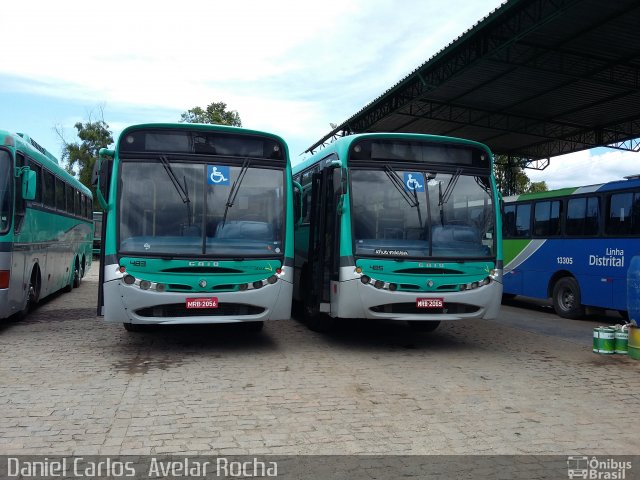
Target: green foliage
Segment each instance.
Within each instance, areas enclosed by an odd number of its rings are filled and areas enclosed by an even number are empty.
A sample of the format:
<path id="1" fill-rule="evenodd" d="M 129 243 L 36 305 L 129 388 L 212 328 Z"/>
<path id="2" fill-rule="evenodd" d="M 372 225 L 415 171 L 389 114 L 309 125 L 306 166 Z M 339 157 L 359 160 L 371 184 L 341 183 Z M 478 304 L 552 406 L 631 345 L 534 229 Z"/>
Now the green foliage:
<path id="1" fill-rule="evenodd" d="M 67 143 L 63 138 L 64 145 L 63 147 L 62 158 L 66 163 L 65 169 L 74 176 L 77 169 L 79 173 L 79 180 L 86 186 L 92 190 L 95 197 L 95 191 L 91 183 L 93 168 L 98 156 L 99 149 L 111 145 L 114 141 L 109 126 L 104 120 L 94 121 L 89 120 L 87 123 L 78 122 L 73 126 L 77 131 L 77 136 L 82 142 Z"/>
<path id="2" fill-rule="evenodd" d="M 190 123 L 195 123 L 216 124 L 240 127 L 242 126 L 241 120 L 238 112 L 234 110 L 230 111 L 226 110 L 227 105 L 223 102 L 214 102 L 207 106 L 205 110 L 200 107 L 195 107 L 181 114 L 181 122 Z"/>
<path id="3" fill-rule="evenodd" d="M 527 193 L 543 192 L 548 190 L 547 186 L 545 181 L 537 182 L 531 182 L 521 166 L 519 166 L 517 160 L 512 160 L 510 165 L 508 159 L 503 156 L 496 156 L 495 173 L 497 187 L 503 196 L 516 195 Z"/>

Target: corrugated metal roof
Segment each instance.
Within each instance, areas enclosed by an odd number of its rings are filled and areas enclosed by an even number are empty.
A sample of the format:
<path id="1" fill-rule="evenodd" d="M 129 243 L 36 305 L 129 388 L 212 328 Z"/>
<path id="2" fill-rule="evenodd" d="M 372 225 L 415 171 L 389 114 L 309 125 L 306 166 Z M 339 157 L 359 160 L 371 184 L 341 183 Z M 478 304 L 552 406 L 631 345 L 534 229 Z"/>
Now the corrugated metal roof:
<path id="1" fill-rule="evenodd" d="M 352 133 L 390 131 L 415 132 L 465 137 L 485 143 L 496 153 L 531 159 L 537 159 L 609 144 L 624 148 L 638 149 L 638 142 L 629 142 L 640 137 L 640 34 L 640 2 L 635 0 L 509 0 L 396 84 L 310 147 L 310 151 L 336 137 Z"/>

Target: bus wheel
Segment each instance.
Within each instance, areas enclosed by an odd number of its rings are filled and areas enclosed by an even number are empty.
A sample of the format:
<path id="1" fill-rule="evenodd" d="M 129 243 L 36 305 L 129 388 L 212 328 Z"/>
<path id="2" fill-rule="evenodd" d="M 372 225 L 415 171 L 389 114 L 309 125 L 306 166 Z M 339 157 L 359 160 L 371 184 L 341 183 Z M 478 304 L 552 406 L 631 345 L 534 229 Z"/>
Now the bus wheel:
<path id="1" fill-rule="evenodd" d="M 142 332 L 147 330 L 148 325 L 143 324 L 123 323 L 123 326 L 127 332 Z"/>
<path id="2" fill-rule="evenodd" d="M 321 333 L 325 333 L 333 330 L 336 324 L 336 319 L 325 314 L 321 313 L 317 313 L 306 317 L 305 320 L 307 325 L 310 330 Z"/>
<path id="3" fill-rule="evenodd" d="M 556 282 L 553 289 L 553 304 L 555 312 L 563 318 L 576 319 L 583 317 L 585 313 L 584 307 L 581 303 L 581 296 L 579 286 L 576 280 L 572 277 L 563 277 Z"/>
<path id="4" fill-rule="evenodd" d="M 73 278 L 73 288 L 77 288 L 80 286 L 81 278 L 80 261 L 76 258 L 74 269 Z"/>
<path id="5" fill-rule="evenodd" d="M 245 330 L 249 332 L 257 332 L 255 333 L 262 331 L 264 325 L 264 321 L 253 321 L 249 322 L 243 322 L 242 325 Z"/>
<path id="6" fill-rule="evenodd" d="M 40 293 L 41 285 L 41 280 L 39 270 L 37 266 L 33 270 L 31 275 L 29 284 L 27 288 L 27 298 L 26 303 L 23 309 L 19 312 L 18 317 L 21 319 L 25 317 L 28 313 L 38 302 Z"/>
<path id="7" fill-rule="evenodd" d="M 412 330 L 422 332 L 431 332 L 437 329 L 441 322 L 439 321 L 408 321 L 407 323 Z"/>

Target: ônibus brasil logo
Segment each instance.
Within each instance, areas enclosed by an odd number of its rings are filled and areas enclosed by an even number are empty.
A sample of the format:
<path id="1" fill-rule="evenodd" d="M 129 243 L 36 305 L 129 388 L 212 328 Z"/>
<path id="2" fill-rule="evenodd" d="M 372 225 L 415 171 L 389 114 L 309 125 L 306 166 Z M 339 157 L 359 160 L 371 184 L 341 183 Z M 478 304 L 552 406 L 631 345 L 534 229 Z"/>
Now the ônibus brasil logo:
<path id="1" fill-rule="evenodd" d="M 624 480 L 626 477 L 626 471 L 632 468 L 631 462 L 627 461 L 617 460 L 613 458 L 609 458 L 602 460 L 594 456 L 590 458 L 587 456 L 568 456 L 567 460 L 568 476 L 571 479 L 578 478 L 592 480 Z"/>

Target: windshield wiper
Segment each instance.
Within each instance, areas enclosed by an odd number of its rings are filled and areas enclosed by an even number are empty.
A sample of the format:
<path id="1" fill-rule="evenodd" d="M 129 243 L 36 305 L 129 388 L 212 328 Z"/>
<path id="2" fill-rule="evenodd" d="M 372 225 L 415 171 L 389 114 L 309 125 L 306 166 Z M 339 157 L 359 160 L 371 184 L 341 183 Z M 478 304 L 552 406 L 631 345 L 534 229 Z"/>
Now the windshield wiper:
<path id="1" fill-rule="evenodd" d="M 224 227 L 226 220 L 229 208 L 233 207 L 235 200 L 240 188 L 242 182 L 250 165 L 250 160 L 247 156 L 244 161 L 238 176 L 231 187 L 225 206 L 225 210 L 221 225 Z"/>
<path id="2" fill-rule="evenodd" d="M 419 206 L 419 202 L 416 191 L 417 190 L 413 189 L 413 198 L 408 194 L 404 187 L 404 182 L 397 173 L 389 166 L 385 164 L 385 173 L 394 186 L 401 195 L 406 202 L 412 207 L 417 207 L 417 211 L 420 229 L 423 227 L 422 223 L 421 212 Z"/>
<path id="3" fill-rule="evenodd" d="M 191 202 L 188 193 L 188 189 L 187 185 L 186 176 L 183 177 L 184 182 L 184 186 L 180 184 L 180 183 L 167 157 L 162 154 L 159 159 L 163 166 L 167 174 L 179 195 L 182 201 L 186 204 L 187 208 L 187 220 L 189 227 L 191 224 Z"/>
<path id="4" fill-rule="evenodd" d="M 462 169 L 458 168 L 449 181 L 445 190 L 444 193 L 440 193 L 439 206 L 443 206 L 446 202 L 447 203 L 462 173 Z"/>

